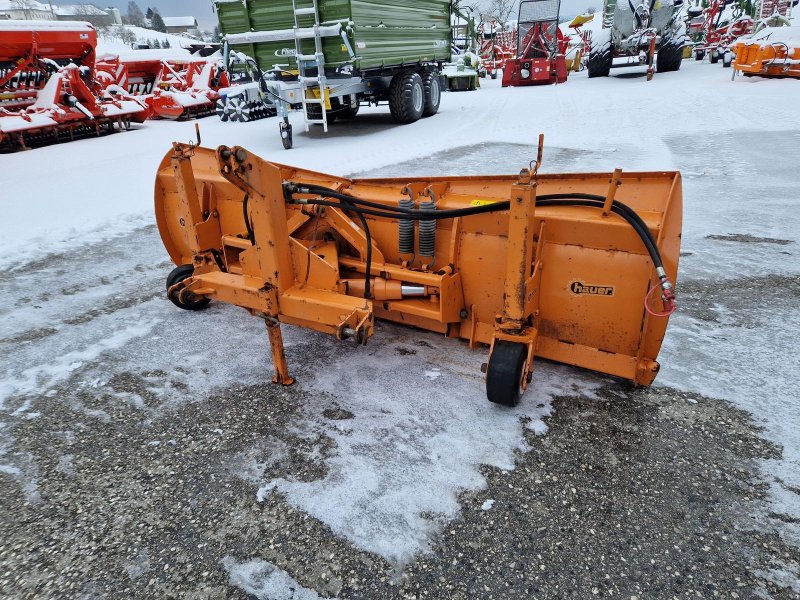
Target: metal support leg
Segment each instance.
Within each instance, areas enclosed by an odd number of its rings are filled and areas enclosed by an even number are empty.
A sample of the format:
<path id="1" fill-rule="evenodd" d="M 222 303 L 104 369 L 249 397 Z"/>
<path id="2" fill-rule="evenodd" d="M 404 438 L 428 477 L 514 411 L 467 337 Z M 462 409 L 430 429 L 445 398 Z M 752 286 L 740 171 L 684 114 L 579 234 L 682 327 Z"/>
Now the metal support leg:
<path id="1" fill-rule="evenodd" d="M 273 383 L 281 384 L 285 386 L 293 385 L 294 379 L 289 375 L 288 370 L 280 326 L 279 322 L 266 321 L 267 328 L 273 360 L 275 371 L 275 376 L 273 379 Z"/>

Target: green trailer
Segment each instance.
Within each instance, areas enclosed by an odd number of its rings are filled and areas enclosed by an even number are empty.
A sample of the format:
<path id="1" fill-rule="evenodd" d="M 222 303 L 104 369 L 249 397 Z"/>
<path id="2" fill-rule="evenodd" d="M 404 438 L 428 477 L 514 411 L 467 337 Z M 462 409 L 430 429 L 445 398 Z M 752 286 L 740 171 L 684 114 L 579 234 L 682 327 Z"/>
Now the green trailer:
<path id="1" fill-rule="evenodd" d="M 311 125 L 321 125 L 326 132 L 329 123 L 337 119 L 354 118 L 362 104 L 388 103 L 393 118 L 399 123 L 409 123 L 437 113 L 441 95 L 441 65 L 449 60 L 451 51 L 451 0 L 216 0 L 215 4 L 222 34 L 229 50 L 253 58 L 260 69 L 268 73 L 263 83 L 267 95 L 274 101 L 280 120 L 281 136 L 286 149 L 292 146 L 291 126 L 288 119 L 289 109 L 302 109 L 307 131 Z"/>

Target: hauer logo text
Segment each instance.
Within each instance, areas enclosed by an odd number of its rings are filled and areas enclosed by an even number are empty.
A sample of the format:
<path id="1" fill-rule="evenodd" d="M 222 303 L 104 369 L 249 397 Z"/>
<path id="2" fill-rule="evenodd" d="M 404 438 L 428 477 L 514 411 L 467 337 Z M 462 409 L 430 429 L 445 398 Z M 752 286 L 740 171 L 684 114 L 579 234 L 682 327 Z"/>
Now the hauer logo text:
<path id="1" fill-rule="evenodd" d="M 583 294 L 605 296 L 614 296 L 614 286 L 589 285 L 579 281 L 573 281 L 570 286 L 571 291 L 576 294 Z"/>

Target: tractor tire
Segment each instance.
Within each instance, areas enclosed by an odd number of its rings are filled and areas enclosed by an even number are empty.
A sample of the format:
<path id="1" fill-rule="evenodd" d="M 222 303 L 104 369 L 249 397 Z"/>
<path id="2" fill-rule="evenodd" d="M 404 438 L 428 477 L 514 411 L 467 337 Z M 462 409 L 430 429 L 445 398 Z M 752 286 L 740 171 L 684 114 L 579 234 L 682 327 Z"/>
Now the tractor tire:
<path id="1" fill-rule="evenodd" d="M 182 301 L 177 294 L 168 294 L 169 300 L 176 306 L 182 309 L 193 311 L 201 310 L 207 307 L 211 301 L 208 297 L 197 297 L 190 293 L 184 294 L 184 300 Z M 185 264 L 177 267 L 171 271 L 166 280 L 166 286 L 167 292 L 174 285 L 193 275 L 194 269 L 193 265 Z"/>
<path id="2" fill-rule="evenodd" d="M 497 340 L 490 355 L 487 369 L 486 382 L 487 397 L 490 402 L 504 406 L 513 407 L 519 404 L 523 372 L 527 356 L 527 345 L 501 340 Z"/>
<path id="3" fill-rule="evenodd" d="M 685 24 L 680 24 L 678 28 L 674 31 L 672 35 L 664 40 L 656 55 L 656 69 L 659 73 L 664 72 L 679 71 L 683 57 L 683 48 L 686 41 L 685 28 Z"/>
<path id="4" fill-rule="evenodd" d="M 609 76 L 611 67 L 613 62 L 613 49 L 610 29 L 603 29 L 593 32 L 588 60 L 588 78 Z"/>
<path id="5" fill-rule="evenodd" d="M 415 122 L 422 117 L 425 106 L 425 96 L 423 82 L 419 74 L 413 71 L 405 71 L 395 75 L 392 79 L 389 89 L 389 106 L 392 117 L 397 123 L 406 124 Z"/>
<path id="6" fill-rule="evenodd" d="M 435 71 L 428 71 L 423 74 L 422 78 L 424 93 L 424 105 L 422 117 L 428 117 L 437 113 L 440 105 L 441 97 L 441 90 L 438 73 Z"/>

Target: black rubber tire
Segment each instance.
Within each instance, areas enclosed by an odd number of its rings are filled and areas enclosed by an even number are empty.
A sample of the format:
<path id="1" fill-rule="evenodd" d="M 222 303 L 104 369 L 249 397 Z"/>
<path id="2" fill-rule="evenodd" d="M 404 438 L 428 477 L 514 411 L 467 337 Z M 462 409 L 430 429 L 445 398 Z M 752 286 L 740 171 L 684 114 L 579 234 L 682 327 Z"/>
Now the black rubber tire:
<path id="1" fill-rule="evenodd" d="M 711 50 L 711 51 L 709 55 L 709 61 L 711 64 L 715 64 L 719 62 L 719 56 L 716 50 Z"/>
<path id="2" fill-rule="evenodd" d="M 290 149 L 293 147 L 292 128 L 291 124 L 287 124 L 281 123 L 279 127 L 282 143 L 284 149 Z"/>
<path id="3" fill-rule="evenodd" d="M 177 266 L 171 271 L 166 280 L 166 289 L 169 290 L 169 288 L 192 275 L 194 271 L 194 267 L 189 264 Z M 201 310 L 207 307 L 211 301 L 209 298 L 201 297 L 195 300 L 190 300 L 186 302 L 181 302 L 176 295 L 168 295 L 169 300 L 176 306 L 182 309 L 193 311 Z M 185 296 L 194 297 L 190 294 L 185 294 Z"/>
<path id="4" fill-rule="evenodd" d="M 348 120 L 353 119 L 358 115 L 360 104 L 357 99 L 354 104 L 350 101 L 343 102 L 343 106 L 337 114 L 339 118 Z"/>
<path id="5" fill-rule="evenodd" d="M 527 347 L 523 344 L 499 340 L 495 344 L 488 364 L 486 380 L 487 397 L 490 402 L 509 407 L 517 406 L 520 400 L 522 376 L 527 355 Z"/>
<path id="6" fill-rule="evenodd" d="M 723 67 L 726 68 L 730 68 L 732 64 L 733 58 L 733 54 L 729 51 L 728 51 L 723 54 L 722 59 Z"/>
<path id="7" fill-rule="evenodd" d="M 697 61 L 701 61 L 704 59 L 705 55 L 705 51 L 701 49 L 696 49 L 694 55 L 694 59 Z"/>
<path id="8" fill-rule="evenodd" d="M 317 120 L 322 118 L 322 105 L 315 103 L 306 104 L 306 111 L 307 119 L 312 120 Z M 335 99 L 331 99 L 331 109 L 326 111 L 326 117 L 328 124 L 333 123 L 336 119 L 338 113 L 336 110 Z"/>
<path id="9" fill-rule="evenodd" d="M 683 58 L 683 49 L 686 42 L 685 25 L 681 23 L 671 36 L 664 40 L 656 55 L 656 67 L 657 73 L 679 71 Z"/>
<path id="10" fill-rule="evenodd" d="M 441 90 L 438 73 L 435 71 L 427 71 L 422 76 L 424 95 L 424 105 L 422 117 L 428 117 L 437 113 L 441 102 Z"/>
<path id="11" fill-rule="evenodd" d="M 405 71 L 395 75 L 392 79 L 389 89 L 389 105 L 392 118 L 397 122 L 403 124 L 413 123 L 421 118 L 424 110 L 424 89 L 422 79 L 419 74 L 413 71 Z"/>
<path id="12" fill-rule="evenodd" d="M 610 30 L 606 29 L 601 29 L 593 33 L 587 65 L 589 78 L 609 76 L 613 60 L 613 51 Z"/>

